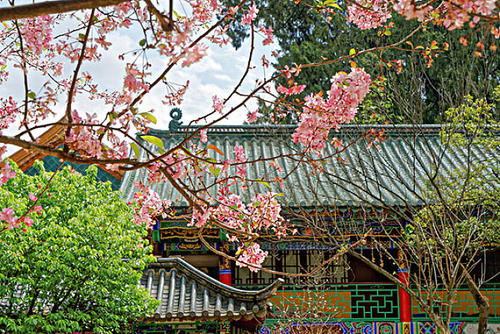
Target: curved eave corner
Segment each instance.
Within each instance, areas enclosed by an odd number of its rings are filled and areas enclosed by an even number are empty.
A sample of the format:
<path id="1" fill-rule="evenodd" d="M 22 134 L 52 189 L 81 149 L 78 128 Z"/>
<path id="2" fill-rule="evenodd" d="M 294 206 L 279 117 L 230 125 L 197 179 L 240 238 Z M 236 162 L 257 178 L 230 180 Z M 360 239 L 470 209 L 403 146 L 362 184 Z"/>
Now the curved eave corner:
<path id="1" fill-rule="evenodd" d="M 149 291 L 150 296 L 159 300 L 161 304 L 153 315 L 141 320 L 148 322 L 180 322 L 188 320 L 243 319 L 262 318 L 266 316 L 268 300 L 275 293 L 284 280 L 279 279 L 272 284 L 261 290 L 245 290 L 237 289 L 219 282 L 180 258 L 159 258 L 157 262 L 150 264 L 149 268 L 145 271 L 141 280 L 141 285 Z"/>

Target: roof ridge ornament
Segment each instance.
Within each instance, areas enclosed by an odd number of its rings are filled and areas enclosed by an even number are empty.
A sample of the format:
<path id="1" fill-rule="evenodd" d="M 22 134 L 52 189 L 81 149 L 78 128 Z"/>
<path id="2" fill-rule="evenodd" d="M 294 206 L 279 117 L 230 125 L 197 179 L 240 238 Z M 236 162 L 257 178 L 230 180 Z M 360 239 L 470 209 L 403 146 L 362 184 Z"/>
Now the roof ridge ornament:
<path id="1" fill-rule="evenodd" d="M 180 121 L 182 117 L 182 111 L 180 108 L 174 107 L 176 108 L 172 108 L 170 112 L 170 116 L 172 119 L 169 123 L 169 132 L 174 133 L 172 132 L 177 132 L 179 127 L 181 126 L 183 122 L 181 121 Z"/>

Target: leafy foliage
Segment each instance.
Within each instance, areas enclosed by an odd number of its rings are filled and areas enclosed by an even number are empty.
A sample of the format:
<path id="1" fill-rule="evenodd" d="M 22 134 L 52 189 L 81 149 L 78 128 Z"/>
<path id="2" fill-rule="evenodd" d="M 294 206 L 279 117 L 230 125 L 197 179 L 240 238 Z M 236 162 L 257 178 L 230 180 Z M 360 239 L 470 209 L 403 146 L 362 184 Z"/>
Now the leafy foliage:
<path id="1" fill-rule="evenodd" d="M 131 208 L 121 199 L 118 192 L 113 192 L 109 183 L 105 184 L 96 181 L 97 167 L 90 167 L 86 177 L 67 167 L 54 176 L 43 169 L 43 165 L 39 162 L 40 174 L 30 177 L 17 170 L 16 175 L 0 188 L 0 207 L 12 207 L 19 216 L 29 211 L 27 216 L 33 219 L 32 226 L 23 230 L 15 228 L 0 233 L 0 332 L 19 333 L 65 333 L 77 331 L 91 331 L 101 333 L 110 333 L 153 310 L 157 301 L 150 298 L 144 289 L 137 287 L 143 268 L 154 259 L 150 254 L 151 248 L 145 239 L 146 229 L 144 225 L 137 225 L 132 222 L 133 213 Z M 41 206 L 41 210 L 29 210 L 38 196 L 37 206 Z M 47 190 L 40 195 L 47 185 Z"/>
<path id="2" fill-rule="evenodd" d="M 417 212 L 414 223 L 410 226 L 408 239 L 418 249 L 425 248 L 431 251 L 431 255 L 437 258 L 446 254 L 455 254 L 456 259 L 463 261 L 466 267 L 472 266 L 470 259 L 480 251 L 500 243 L 500 220 L 498 216 L 500 209 L 500 199 L 498 153 L 500 142 L 498 135 L 500 126 L 494 105 L 483 99 L 474 100 L 471 96 L 467 96 L 463 105 L 446 111 L 446 121 L 440 133 L 443 144 L 451 150 L 458 150 L 463 156 L 462 165 L 456 168 L 448 175 L 438 174 L 437 177 L 426 182 L 425 196 L 428 204 Z M 474 147 L 480 147 L 485 154 L 478 156 L 472 151 Z M 499 101 L 500 96 L 497 95 L 495 100 Z"/>

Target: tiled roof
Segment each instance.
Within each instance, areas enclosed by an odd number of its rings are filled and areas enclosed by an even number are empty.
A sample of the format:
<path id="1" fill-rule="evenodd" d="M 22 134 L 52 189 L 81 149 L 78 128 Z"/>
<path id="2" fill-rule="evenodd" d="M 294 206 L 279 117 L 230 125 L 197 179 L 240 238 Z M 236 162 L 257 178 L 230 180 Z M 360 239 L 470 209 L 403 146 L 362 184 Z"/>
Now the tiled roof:
<path id="1" fill-rule="evenodd" d="M 46 170 L 51 171 L 55 170 L 61 161 L 59 159 L 33 150 L 21 149 L 11 155 L 9 158 L 13 160 L 18 165 L 21 170 L 30 174 L 35 174 L 36 172 L 31 168 L 36 160 L 44 160 L 44 165 Z M 38 137 L 38 143 L 54 148 L 61 146 L 64 142 L 64 133 L 66 129 L 63 125 L 54 125 Z M 103 172 L 99 172 L 98 179 L 103 182 L 110 181 L 118 188 L 118 184 L 123 176 L 123 172 L 119 171 L 111 170 L 105 166 L 99 165 L 99 169 Z M 85 172 L 89 165 L 65 162 L 64 166 L 66 165 L 70 165 L 81 173 Z M 105 175 L 106 173 L 110 175 Z"/>
<path id="2" fill-rule="evenodd" d="M 32 150 L 20 149 L 10 156 L 9 158 L 16 162 L 21 170 L 25 171 L 31 167 L 35 161 L 43 159 L 46 155 L 42 153 Z M 57 125 L 50 128 L 45 132 L 38 138 L 38 142 L 41 144 L 47 145 L 54 148 L 64 144 L 63 137 L 65 129 L 63 126 Z"/>
<path id="3" fill-rule="evenodd" d="M 268 299 L 275 293 L 282 281 L 278 280 L 273 284 L 261 290 L 255 291 L 240 290 L 226 285 L 212 278 L 179 258 L 160 258 L 157 263 L 151 264 L 149 269 L 145 271 L 140 284 L 148 290 L 151 296 L 160 299 L 161 303 L 156 312 L 147 319 L 159 321 L 173 319 L 179 320 L 186 319 L 221 319 L 260 318 L 265 317 Z"/>
<path id="4" fill-rule="evenodd" d="M 370 129 L 384 130 L 385 140 L 376 147 L 367 148 L 367 139 L 359 140 L 337 155 L 332 143 L 327 144 L 323 156 L 333 155 L 323 164 L 317 164 L 325 171 L 321 173 L 315 172 L 309 164 L 300 163 L 301 156 L 276 158 L 276 162 L 281 166 L 282 172 L 278 173 L 266 162 L 258 162 L 248 167 L 248 179 L 266 180 L 278 176 L 286 176 L 281 189 L 278 183 L 269 183 L 273 192 L 285 194 L 280 199 L 283 206 L 291 209 L 336 207 L 340 209 L 362 207 L 366 205 L 383 207 L 412 206 L 421 204 L 419 197 L 425 182 L 436 169 L 439 174 L 446 176 L 464 165 L 465 151 L 458 149 L 453 149 L 443 144 L 439 135 L 440 125 L 432 125 L 410 126 L 406 125 L 392 126 L 342 126 L 340 132 L 331 134 L 344 141 L 347 145 Z M 232 151 L 235 145 L 242 145 L 249 159 L 263 159 L 279 156 L 296 154 L 300 152 L 300 147 L 292 142 L 291 135 L 295 128 L 291 126 L 216 126 L 208 129 L 208 142 L 222 151 L 225 157 L 232 157 Z M 125 198 L 130 199 L 136 190 L 133 181 L 141 181 L 147 185 L 147 175 L 145 170 L 135 170 L 124 174 L 121 190 Z M 166 150 L 186 137 L 186 127 L 181 126 L 177 132 L 151 130 L 148 134 L 162 138 Z M 153 189 L 163 197 L 175 201 L 175 206 L 182 207 L 187 206 L 187 202 L 174 187 L 166 183 L 153 185 Z M 484 159 L 500 156 L 499 148 L 493 149 L 475 146 L 471 149 L 471 156 L 479 163 Z M 258 183 L 243 193 L 239 187 L 232 187 L 233 191 L 249 201 L 255 193 L 268 191 L 266 184 Z M 216 179 L 211 173 L 205 173 L 204 178 L 205 185 L 211 183 Z M 209 150 L 210 157 L 221 158 L 215 151 Z M 213 187 L 210 192 L 215 196 L 218 187 Z M 500 186 L 497 179 L 493 186 Z M 153 151 L 155 147 L 147 143 Z"/>

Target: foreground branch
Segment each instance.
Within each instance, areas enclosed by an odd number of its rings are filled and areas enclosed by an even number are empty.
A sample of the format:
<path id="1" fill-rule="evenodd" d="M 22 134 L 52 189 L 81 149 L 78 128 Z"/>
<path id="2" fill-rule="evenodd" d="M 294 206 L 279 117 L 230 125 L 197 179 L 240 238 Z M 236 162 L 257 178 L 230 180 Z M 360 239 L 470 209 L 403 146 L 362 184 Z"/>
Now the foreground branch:
<path id="1" fill-rule="evenodd" d="M 128 1 L 126 0 L 59 0 L 55 1 L 48 1 L 26 5 L 22 5 L 11 7 L 0 8 L 0 21 L 4 21 L 34 17 L 44 15 L 69 12 L 78 10 L 102 7 L 115 5 Z"/>
<path id="2" fill-rule="evenodd" d="M 137 164 L 137 160 L 128 158 L 120 159 L 101 159 L 97 158 L 85 157 L 80 156 L 75 153 L 71 153 L 65 152 L 57 148 L 51 148 L 44 145 L 23 140 L 15 137 L 0 135 L 0 143 L 5 144 L 9 144 L 13 145 L 32 151 L 41 153 L 65 160 L 69 162 L 87 164 Z"/>

